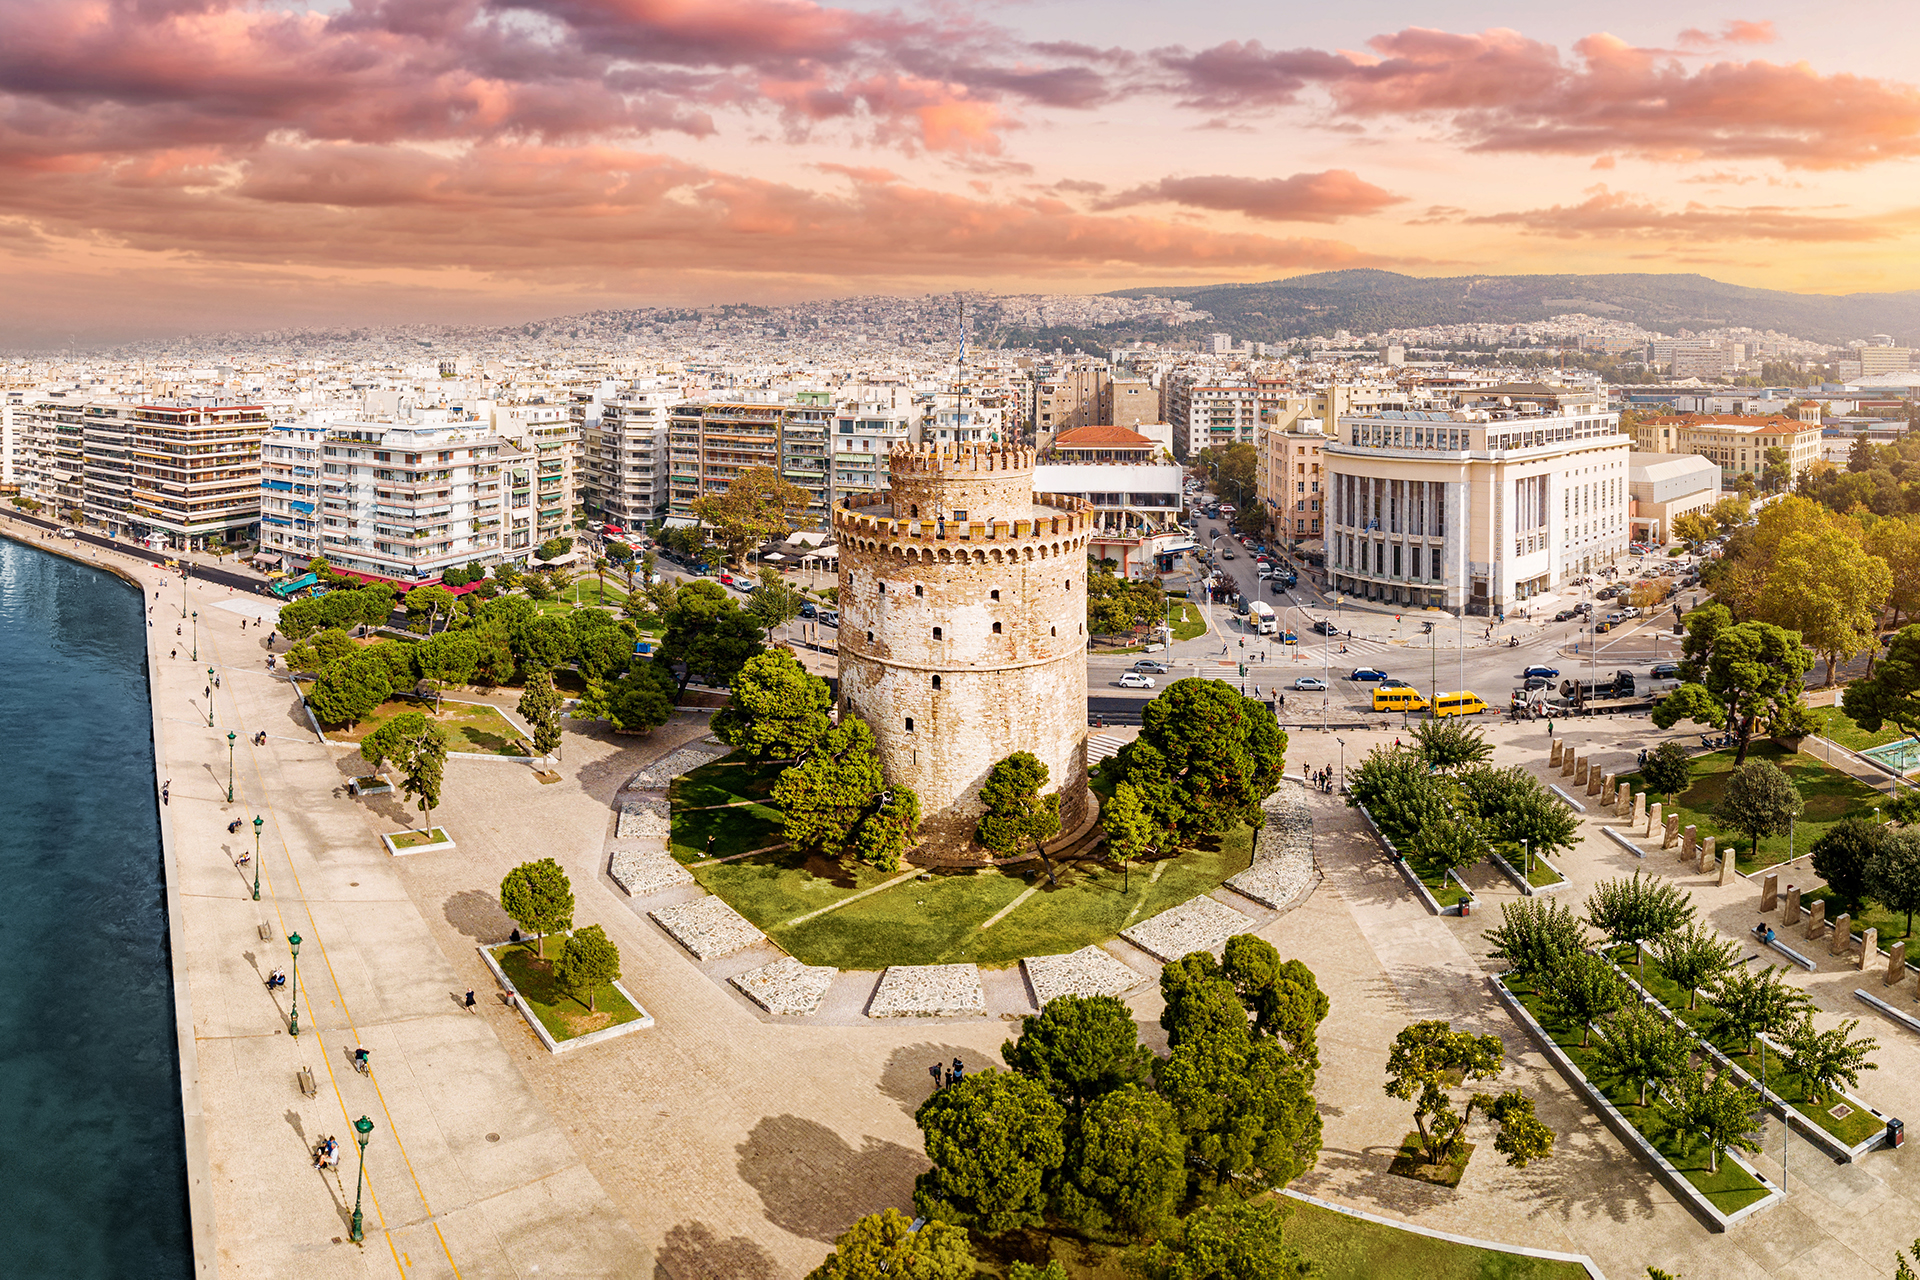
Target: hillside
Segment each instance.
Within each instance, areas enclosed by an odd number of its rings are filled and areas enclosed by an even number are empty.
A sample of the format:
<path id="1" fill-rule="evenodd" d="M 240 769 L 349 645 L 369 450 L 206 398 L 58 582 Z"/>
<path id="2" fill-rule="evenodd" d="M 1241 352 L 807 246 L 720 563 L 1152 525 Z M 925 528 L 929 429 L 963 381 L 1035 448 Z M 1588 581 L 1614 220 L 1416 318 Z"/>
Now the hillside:
<path id="1" fill-rule="evenodd" d="M 1414 277 L 1378 270 L 1347 270 L 1266 283 L 1123 290 L 1117 296 L 1177 298 L 1213 314 L 1216 327 L 1240 340 L 1275 341 L 1344 329 L 1355 333 L 1450 323 L 1517 323 L 1575 311 L 1633 322 L 1670 333 L 1679 328 L 1750 327 L 1833 344 L 1886 332 L 1903 344 L 1920 339 L 1920 291 L 1816 295 L 1735 286 L 1693 274 L 1646 274 Z"/>

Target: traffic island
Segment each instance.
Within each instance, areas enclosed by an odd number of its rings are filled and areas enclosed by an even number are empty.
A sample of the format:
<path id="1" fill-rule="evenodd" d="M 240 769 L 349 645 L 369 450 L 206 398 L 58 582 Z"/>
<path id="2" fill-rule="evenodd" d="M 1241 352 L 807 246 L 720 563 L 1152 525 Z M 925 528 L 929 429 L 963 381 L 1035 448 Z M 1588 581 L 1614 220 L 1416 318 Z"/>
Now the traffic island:
<path id="1" fill-rule="evenodd" d="M 441 828 L 435 827 L 425 831 L 412 830 L 398 833 L 382 833 L 381 838 L 390 854 L 396 856 L 451 850 L 456 847 L 454 840 Z"/>
<path id="2" fill-rule="evenodd" d="M 540 957 L 535 941 L 480 946 L 479 953 L 531 1029 L 550 1053 L 562 1053 L 654 1026 L 654 1020 L 617 979 L 595 990 L 590 1004 L 561 990 L 554 974 L 554 961 Z"/>

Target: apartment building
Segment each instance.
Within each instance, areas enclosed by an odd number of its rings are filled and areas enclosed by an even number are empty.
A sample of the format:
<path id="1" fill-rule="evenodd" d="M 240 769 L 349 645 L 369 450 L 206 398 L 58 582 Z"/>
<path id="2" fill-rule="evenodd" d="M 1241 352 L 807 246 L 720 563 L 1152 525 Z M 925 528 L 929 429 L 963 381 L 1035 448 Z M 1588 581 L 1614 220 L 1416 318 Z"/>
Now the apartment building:
<path id="1" fill-rule="evenodd" d="M 1256 387 L 1248 383 L 1201 380 L 1201 376 L 1177 370 L 1163 382 L 1164 419 L 1173 426 L 1176 454 L 1191 459 L 1207 448 L 1222 448 L 1238 443 L 1253 443 L 1260 420 L 1260 401 Z"/>
<path id="2" fill-rule="evenodd" d="M 626 531 L 649 528 L 667 517 L 671 506 L 669 487 L 670 416 L 678 397 L 663 381 L 635 379 L 628 385 L 605 395 L 577 396 L 572 415 L 580 437 L 581 465 L 578 484 L 585 512 Z"/>
<path id="3" fill-rule="evenodd" d="M 1696 454 L 1719 463 L 1724 485 L 1745 474 L 1758 481 L 1766 465 L 1766 451 L 1777 447 L 1787 452 L 1792 476 L 1797 479 L 1821 454 L 1821 426 L 1779 413 L 1767 415 L 1709 414 L 1644 417 L 1632 428 L 1636 453 Z"/>
<path id="4" fill-rule="evenodd" d="M 826 526 L 833 501 L 831 453 L 835 412 L 832 393 L 824 390 L 797 391 L 781 425 L 780 472 L 783 479 L 808 492 L 807 515 L 800 521 L 805 527 Z"/>
<path id="5" fill-rule="evenodd" d="M 1262 426 L 1257 435 L 1256 496 L 1261 508 L 1267 512 L 1276 535 L 1294 544 L 1320 540 L 1323 535 L 1323 447 L 1327 440 L 1322 419 L 1290 416 L 1285 427 Z"/>
<path id="6" fill-rule="evenodd" d="M 338 569 L 405 584 L 436 580 L 445 570 L 477 560 L 490 562 L 506 558 L 508 460 L 523 457 L 476 412 L 420 407 L 403 404 L 393 417 L 362 415 L 342 418 L 327 428 L 320 450 L 320 546 L 328 561 Z"/>
<path id="7" fill-rule="evenodd" d="M 282 556 L 285 561 L 304 563 L 321 553 L 320 505 L 322 464 L 329 418 L 320 413 L 274 423 L 263 439 L 261 450 L 261 519 L 260 546 L 265 552 Z"/>
<path id="8" fill-rule="evenodd" d="M 896 394 L 880 399 L 865 400 L 857 398 L 843 401 L 836 409 L 833 427 L 831 463 L 834 500 L 847 495 L 880 491 L 889 485 L 888 455 L 895 446 L 914 443 L 919 414 L 910 400 L 902 407 Z"/>
<path id="9" fill-rule="evenodd" d="M 80 514 L 84 503 L 84 418 L 88 394 L 75 390 L 50 389 L 26 398 L 16 413 L 16 445 L 19 455 L 16 467 L 16 482 L 20 484 L 23 496 L 40 503 L 51 513 Z"/>
<path id="10" fill-rule="evenodd" d="M 669 519 L 693 521 L 693 503 L 700 497 L 725 493 L 735 477 L 755 467 L 767 467 L 809 493 L 806 512 L 796 514 L 803 528 L 823 523 L 832 500 L 828 440 L 835 413 L 830 392 L 799 392 L 791 399 L 686 401 L 674 406 L 669 417 Z"/>
<path id="11" fill-rule="evenodd" d="M 1328 571 L 1335 589 L 1379 601 L 1477 614 L 1499 613 L 1612 561 L 1628 544 L 1628 456 L 1632 445 L 1601 397 L 1533 384 L 1497 386 L 1451 410 L 1390 410 L 1344 416 L 1323 449 L 1328 485 Z"/>
<path id="12" fill-rule="evenodd" d="M 1138 430 L 1142 426 L 1162 422 L 1158 393 L 1148 378 L 1130 374 L 1122 374 L 1108 378 L 1101 390 L 1094 424 L 1115 426 Z"/>
<path id="13" fill-rule="evenodd" d="M 1173 460 L 1159 442 L 1122 426 L 1098 425 L 1071 429 L 1057 435 L 1043 460 L 1035 464 L 1034 485 L 1036 492 L 1066 494 L 1085 499 L 1093 508 L 1093 530 L 1088 551 L 1095 559 L 1114 560 L 1122 577 L 1144 577 L 1152 573 L 1156 552 L 1190 541 L 1179 525 L 1183 496 L 1183 468 Z"/>
<path id="14" fill-rule="evenodd" d="M 1111 380 L 1111 371 L 1104 367 L 1077 366 L 1061 369 L 1048 369 L 1034 381 L 1028 418 L 1037 436 L 1101 422 L 1104 397 Z"/>
<path id="15" fill-rule="evenodd" d="M 490 411 L 493 433 L 511 445 L 515 456 L 503 451 L 508 498 L 501 547 L 504 558 L 529 559 L 533 549 L 550 539 L 570 534 L 578 505 L 576 463 L 581 441 L 570 403 L 494 405 Z"/>

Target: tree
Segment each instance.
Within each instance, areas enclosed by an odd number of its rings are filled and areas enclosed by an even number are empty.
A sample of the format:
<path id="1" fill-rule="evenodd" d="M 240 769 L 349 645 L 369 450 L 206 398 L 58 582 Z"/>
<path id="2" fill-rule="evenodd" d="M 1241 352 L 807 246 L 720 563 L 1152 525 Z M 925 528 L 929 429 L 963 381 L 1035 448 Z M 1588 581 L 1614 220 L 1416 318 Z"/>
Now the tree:
<path id="1" fill-rule="evenodd" d="M 1876 520 L 1867 531 L 1864 545 L 1868 552 L 1886 562 L 1890 575 L 1890 591 L 1887 602 L 1896 623 L 1904 616 L 1911 616 L 1920 610 L 1920 520 L 1908 515 L 1904 518 Z"/>
<path id="2" fill-rule="evenodd" d="M 1176 681 L 1145 706 L 1141 734 L 1118 754 L 1120 779 L 1132 785 L 1155 823 L 1183 844 L 1204 836 L 1222 834 L 1241 821 L 1257 821 L 1260 803 L 1275 789 L 1282 775 L 1287 738 L 1264 703 L 1244 697 L 1221 681 L 1190 678 Z"/>
<path id="3" fill-rule="evenodd" d="M 1446 1021 L 1430 1020 L 1407 1025 L 1397 1036 L 1390 1051 L 1385 1092 L 1390 1097 L 1415 1103 L 1415 1118 L 1423 1155 L 1429 1164 L 1444 1163 L 1457 1158 L 1466 1121 L 1455 1109 L 1447 1089 L 1497 1075 L 1504 1065 L 1504 1046 L 1497 1035 L 1478 1036 L 1454 1030 Z"/>
<path id="4" fill-rule="evenodd" d="M 1691 785 L 1692 759 L 1683 745 L 1672 740 L 1659 745 L 1649 754 L 1641 769 L 1641 778 L 1646 788 L 1670 800 L 1688 790 Z"/>
<path id="5" fill-rule="evenodd" d="M 1830 827 L 1812 844 L 1811 857 L 1813 869 L 1827 885 L 1837 906 L 1851 913 L 1859 911 L 1870 889 L 1874 862 L 1894 833 L 1885 825 L 1856 817 L 1848 817 Z"/>
<path id="6" fill-rule="evenodd" d="M 864 1217 L 835 1239 L 835 1252 L 807 1276 L 807 1280 L 972 1280 L 975 1274 L 974 1258 L 965 1229 L 942 1222 L 927 1222 L 915 1230 L 912 1219 L 892 1207 Z"/>
<path id="7" fill-rule="evenodd" d="M 583 609 L 571 614 L 574 659 L 583 677 L 590 681 L 603 680 L 633 664 L 638 630 L 632 623 L 619 620 L 599 609 Z"/>
<path id="8" fill-rule="evenodd" d="M 1781 982 L 1784 969 L 1774 966 L 1756 969 L 1742 967 L 1730 968 L 1715 985 L 1706 1014 L 1706 1024 L 1715 1038 L 1732 1037 L 1742 1044 L 1746 1053 L 1753 1053 L 1757 1035 L 1783 1035 L 1812 1003 L 1806 993 Z"/>
<path id="9" fill-rule="evenodd" d="M 837 860 L 851 858 L 889 871 L 896 870 L 919 822 L 919 800 L 909 787 L 888 785 L 883 776 L 871 728 L 856 716 L 849 716 L 828 730 L 802 761 L 784 771 L 775 785 L 772 797 L 783 813 L 783 837 L 806 854 Z"/>
<path id="10" fill-rule="evenodd" d="M 694 499 L 691 513 L 710 528 L 716 540 L 726 549 L 730 560 L 740 561 L 751 548 L 774 537 L 785 536 L 794 526 L 794 513 L 804 511 L 810 499 L 807 491 L 783 479 L 773 467 L 751 467 L 735 475 L 724 492 Z"/>
<path id="11" fill-rule="evenodd" d="M 773 630 L 799 616 L 804 599 L 802 593 L 790 584 L 779 571 L 766 566 L 760 570 L 760 586 L 754 591 L 749 610 L 767 634 L 767 643 L 771 645 Z"/>
<path id="12" fill-rule="evenodd" d="M 284 666 L 291 671 L 318 672 L 330 664 L 350 656 L 359 651 L 360 646 L 356 645 L 342 628 L 330 628 L 319 632 L 309 640 L 294 645 L 283 658 Z"/>
<path id="13" fill-rule="evenodd" d="M 538 756 L 545 757 L 553 754 L 561 745 L 562 737 L 559 713 L 561 702 L 550 675 L 544 669 L 531 675 L 517 704 L 518 713 L 528 724 L 531 734 L 533 751 Z"/>
<path id="14" fill-rule="evenodd" d="M 1723 533 L 1745 522 L 1750 512 L 1750 503 L 1745 499 L 1733 496 L 1728 496 L 1720 498 L 1708 513 Z"/>
<path id="15" fill-rule="evenodd" d="M 1317 1071 L 1317 1026 L 1328 1014 L 1331 1005 L 1308 966 L 1296 959 L 1281 961 L 1272 943 L 1251 934 L 1239 934 L 1227 940 L 1219 973 L 1231 983 L 1236 994 L 1252 1015 L 1252 1029 L 1256 1038 L 1276 1038 L 1293 1060 Z"/>
<path id="16" fill-rule="evenodd" d="M 1705 1139 L 1710 1151 L 1710 1171 L 1717 1173 L 1720 1156 L 1730 1148 L 1754 1153 L 1760 1149 L 1752 1114 L 1755 1107 L 1755 1097 L 1734 1081 L 1730 1072 L 1720 1071 L 1709 1081 L 1703 1070 L 1693 1070 L 1682 1077 L 1679 1088 L 1663 1095 L 1662 1108 L 1673 1127 L 1678 1131 L 1683 1151 L 1690 1151 L 1697 1140 Z"/>
<path id="17" fill-rule="evenodd" d="M 1515 847 L 1523 845 L 1533 853 L 1546 857 L 1561 849 L 1570 849 L 1580 836 L 1580 824 L 1571 811 L 1526 770 L 1517 766 L 1498 770 L 1483 765 L 1463 771 L 1458 778 L 1470 809 L 1486 828 L 1491 837 Z"/>
<path id="18" fill-rule="evenodd" d="M 1783 1035 L 1784 1056 L 1790 1069 L 1802 1079 L 1804 1099 L 1811 1103 L 1825 1103 L 1841 1084 L 1857 1089 L 1859 1072 L 1878 1068 L 1867 1056 L 1880 1046 L 1873 1037 L 1851 1038 L 1859 1023 L 1859 1019 L 1845 1019 L 1838 1028 L 1825 1032 L 1816 1031 L 1810 1012 Z"/>
<path id="19" fill-rule="evenodd" d="M 391 760 L 400 773 L 403 792 L 415 799 L 423 815 L 423 826 L 430 826 L 431 810 L 438 805 L 444 777 L 444 765 L 451 742 L 446 730 L 417 711 L 408 711 L 393 717 L 362 740 L 360 754 L 376 769 L 386 760 Z"/>
<path id="20" fill-rule="evenodd" d="M 1065 1155 L 1053 1200 L 1054 1213 L 1084 1231 L 1134 1238 L 1164 1235 L 1174 1221 L 1188 1182 L 1185 1166 L 1186 1140 L 1176 1122 L 1172 1105 L 1151 1090 L 1130 1082 L 1099 1096 L 1068 1122 Z"/>
<path id="21" fill-rule="evenodd" d="M 1126 875 L 1125 891 L 1130 892 L 1130 868 L 1133 861 L 1144 860 L 1159 851 L 1167 834 L 1154 823 L 1133 786 L 1124 782 L 1116 785 L 1113 796 L 1101 807 L 1101 821 L 1109 857 L 1119 860 Z"/>
<path id="22" fill-rule="evenodd" d="M 696 675 L 711 687 L 726 688 L 747 661 L 763 650 L 758 620 L 738 607 L 719 583 L 704 579 L 684 584 L 674 594 L 673 605 L 664 613 L 665 633 L 659 652 L 661 661 L 683 664 L 684 672 L 675 697 L 676 702 Z"/>
<path id="23" fill-rule="evenodd" d="M 1710 928 L 1689 922 L 1684 928 L 1672 931 L 1652 941 L 1654 957 L 1662 973 L 1689 993 L 1688 1010 L 1697 1008 L 1699 991 L 1716 984 L 1738 959 L 1740 948 L 1736 943 L 1722 939 Z"/>
<path id="24" fill-rule="evenodd" d="M 1826 686 L 1833 686 L 1838 663 L 1877 646 L 1876 626 L 1892 589 L 1892 576 L 1886 562 L 1868 553 L 1857 540 L 1828 525 L 1815 531 L 1791 534 L 1780 543 L 1766 577 L 1766 589 L 1758 596 L 1756 617 L 1799 633 L 1804 643 L 1820 654 L 1826 665 Z"/>
<path id="25" fill-rule="evenodd" d="M 1512 979 L 1536 987 L 1556 969 L 1563 959 L 1585 948 L 1579 921 L 1563 903 L 1550 896 L 1521 897 L 1501 904 L 1502 922 L 1484 933 L 1495 946 L 1494 956 L 1507 960 Z"/>
<path id="26" fill-rule="evenodd" d="M 1662 1085 L 1679 1077 L 1687 1068 L 1692 1054 L 1689 1038 L 1664 1016 L 1643 1004 L 1635 1004 L 1615 1012 L 1601 1025 L 1602 1037 L 1595 1051 L 1597 1059 L 1622 1080 L 1636 1087 L 1639 1106 L 1647 1106 L 1648 1087 Z"/>
<path id="27" fill-rule="evenodd" d="M 1796 634 L 1764 622 L 1733 623 L 1727 607 L 1710 603 L 1686 615 L 1687 635 L 1683 646 L 1682 685 L 1655 704 L 1651 719 L 1664 730 L 1686 719 L 1730 730 L 1737 742 L 1736 764 L 1745 762 L 1754 730 L 1799 699 L 1804 676 L 1814 661 Z"/>
<path id="28" fill-rule="evenodd" d="M 391 669 L 383 657 L 372 649 L 358 649 L 350 655 L 327 664 L 320 672 L 314 685 L 307 695 L 307 703 L 321 723 L 329 725 L 351 725 L 367 717 L 391 696 L 393 691 Z"/>
<path id="29" fill-rule="evenodd" d="M 564 537 L 555 537 L 542 542 L 534 553 L 536 560 L 549 561 L 555 559 L 571 550 L 573 545 L 571 539 Z"/>
<path id="30" fill-rule="evenodd" d="M 1873 469 L 1876 449 L 1863 430 L 1855 436 L 1850 452 L 1846 470 L 1855 473 L 1864 473 Z"/>
<path id="31" fill-rule="evenodd" d="M 677 690 L 676 680 L 663 664 L 644 661 L 611 685 L 596 683 L 591 685 L 574 712 L 577 719 L 606 719 L 618 733 L 642 732 L 666 723 L 674 711 L 673 697 Z"/>
<path id="32" fill-rule="evenodd" d="M 1920 659 L 1920 624 L 1910 624 L 1899 631 L 1888 645 L 1887 652 L 1870 677 L 1851 683 L 1842 694 L 1842 707 L 1846 715 L 1868 732 L 1877 732 L 1885 723 L 1891 723 L 1909 735 L 1920 734 Z"/>
<path id="33" fill-rule="evenodd" d="M 1124 1263 L 1130 1272 L 1150 1280 L 1290 1280 L 1316 1275 L 1316 1268 L 1285 1242 L 1283 1208 L 1271 1201 L 1202 1206 L 1182 1221 L 1177 1239 L 1157 1241 L 1141 1253 L 1128 1255 Z"/>
<path id="34" fill-rule="evenodd" d="M 1891 834 L 1871 864 L 1869 880 L 1873 896 L 1891 911 L 1904 912 L 1906 919 L 1905 934 L 1911 937 L 1913 916 L 1920 907 L 1920 833 L 1904 830 Z"/>
<path id="35" fill-rule="evenodd" d="M 411 629 L 431 634 L 435 622 L 439 619 L 449 617 L 456 598 L 453 593 L 441 585 L 418 586 L 407 592 L 404 600 Z"/>
<path id="36" fill-rule="evenodd" d="M 1590 952 L 1577 952 L 1563 958 L 1546 977 L 1540 988 L 1541 1000 L 1556 1017 L 1581 1026 L 1583 1030 L 1582 1049 L 1588 1046 L 1594 1024 L 1619 1008 L 1624 998 L 1624 986 L 1614 968 L 1602 957 Z"/>
<path id="37" fill-rule="evenodd" d="M 442 686 L 467 684 L 473 681 L 481 661 L 481 648 L 472 631 L 443 631 L 412 646 L 414 665 L 420 676 Z"/>
<path id="38" fill-rule="evenodd" d="M 1492 756 L 1492 747 L 1478 728 L 1471 727 L 1458 718 L 1448 719 L 1430 719 L 1417 724 L 1412 731 L 1414 749 L 1430 766 L 1443 770 L 1453 770 L 1463 765 L 1483 763 Z"/>
<path id="39" fill-rule="evenodd" d="M 1413 834 L 1405 846 L 1415 859 L 1439 874 L 1474 865 L 1485 856 L 1487 848 L 1486 834 L 1476 821 L 1457 815 L 1450 823 L 1428 825 Z"/>
<path id="40" fill-rule="evenodd" d="M 1495 1140 L 1495 1150 L 1506 1157 L 1509 1167 L 1523 1168 L 1530 1163 L 1547 1158 L 1552 1154 L 1555 1138 L 1553 1131 L 1537 1117 L 1534 1101 L 1516 1087 L 1500 1095 L 1476 1094 L 1469 1106 L 1478 1106 L 1500 1125 L 1500 1130 Z"/>
<path id="41" fill-rule="evenodd" d="M 523 930 L 539 935 L 539 952 L 544 958 L 544 939 L 547 934 L 571 929 L 575 901 L 568 877 L 556 861 L 550 857 L 521 864 L 508 873 L 501 884 L 500 901 L 502 909 Z"/>
<path id="42" fill-rule="evenodd" d="M 733 747 L 750 751 L 756 759 L 797 757 L 811 748 L 829 728 L 833 698 L 825 681 L 807 671 L 789 649 L 779 648 L 756 654 L 745 662 L 731 681 L 729 704 L 711 717 L 714 734 Z"/>
<path id="43" fill-rule="evenodd" d="M 977 826 L 976 841 L 1002 858 L 1015 856 L 1030 848 L 1043 859 L 1050 883 L 1058 883 L 1044 843 L 1060 833 L 1060 793 L 1040 794 L 1050 777 L 1048 766 L 1028 751 L 1012 753 L 993 767 L 980 791 L 985 810 Z"/>
<path id="44" fill-rule="evenodd" d="M 1756 760 L 1739 764 L 1730 774 L 1723 796 L 1713 809 L 1716 819 L 1751 837 L 1751 852 L 1756 858 L 1758 841 L 1762 836 L 1786 832 L 1803 807 L 1801 796 L 1787 775 L 1769 760 Z"/>
<path id="45" fill-rule="evenodd" d="M 1644 970 L 1643 944 L 1681 928 L 1693 919 L 1695 910 L 1689 895 L 1671 882 L 1635 871 L 1633 878 L 1605 881 L 1597 884 L 1585 902 L 1588 923 L 1609 936 L 1615 946 L 1633 945 L 1636 963 Z"/>
<path id="46" fill-rule="evenodd" d="M 1101 1095 L 1148 1078 L 1154 1055 L 1139 1043 L 1132 1012 L 1115 996 L 1081 996 L 1068 994 L 1051 999 L 1038 1015 L 1024 1016 L 1019 1039 L 1003 1043 L 1002 1057 L 1010 1069 L 1038 1081 L 1070 1112 L 1078 1112 Z"/>
<path id="47" fill-rule="evenodd" d="M 620 956 L 617 946 L 608 938 L 600 925 L 594 924 L 579 930 L 566 940 L 555 966 L 555 977 L 562 989 L 575 999 L 587 1004 L 590 1012 L 596 1012 L 596 994 L 599 988 L 618 980 L 620 973 Z"/>
<path id="48" fill-rule="evenodd" d="M 1672 533 L 1675 538 L 1686 543 L 1692 548 L 1697 548 L 1699 544 L 1709 540 L 1716 535 L 1717 527 L 1713 520 L 1697 513 L 1689 513 L 1677 517 L 1673 522 Z"/>
<path id="49" fill-rule="evenodd" d="M 1047 1199 L 1046 1188 L 1065 1157 L 1064 1135 L 1065 1112 L 1044 1087 L 1026 1076 L 988 1069 L 934 1092 L 914 1117 L 924 1135 L 926 1155 L 934 1167 L 916 1179 L 914 1201 L 921 1215 L 994 1235 L 1042 1223 Z"/>

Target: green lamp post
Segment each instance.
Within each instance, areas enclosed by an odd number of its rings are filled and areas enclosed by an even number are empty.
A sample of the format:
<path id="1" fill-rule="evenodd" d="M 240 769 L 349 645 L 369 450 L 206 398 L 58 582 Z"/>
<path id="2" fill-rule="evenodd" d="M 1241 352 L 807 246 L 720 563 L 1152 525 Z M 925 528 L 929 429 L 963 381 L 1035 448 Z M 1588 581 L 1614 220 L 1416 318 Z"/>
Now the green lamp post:
<path id="1" fill-rule="evenodd" d="M 227 736 L 229 744 L 229 784 L 227 790 L 226 799 L 228 803 L 232 803 L 234 798 L 234 746 L 237 735 L 231 730 Z"/>
<path id="2" fill-rule="evenodd" d="M 192 612 L 193 633 L 192 640 L 192 653 L 191 660 L 197 661 L 197 610 Z"/>
<path id="3" fill-rule="evenodd" d="M 260 848 L 261 829 L 263 825 L 263 818 L 257 815 L 253 820 L 254 836 L 256 847 L 254 859 L 255 875 L 253 890 L 253 901 L 260 901 L 260 865 L 261 861 Z"/>
<path id="4" fill-rule="evenodd" d="M 359 1171 L 356 1181 L 356 1200 L 351 1226 L 350 1239 L 357 1244 L 364 1239 L 361 1201 L 364 1182 L 365 1151 L 374 1124 L 365 1114 L 353 1124 L 360 1155 Z"/>
<path id="5" fill-rule="evenodd" d="M 292 979 L 290 1001 L 290 1034 L 297 1039 L 299 1032 L 297 1006 L 298 987 L 297 974 L 297 962 L 301 937 L 295 932 L 288 939 L 292 956 Z"/>
<path id="6" fill-rule="evenodd" d="M 213 701 L 211 697 L 211 691 L 215 675 L 214 668 L 210 666 L 207 669 L 207 688 L 208 706 L 207 713 L 210 727 L 214 727 L 215 720 L 214 716 Z"/>

